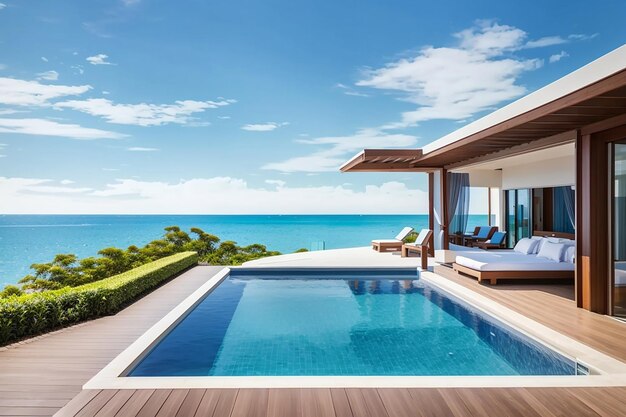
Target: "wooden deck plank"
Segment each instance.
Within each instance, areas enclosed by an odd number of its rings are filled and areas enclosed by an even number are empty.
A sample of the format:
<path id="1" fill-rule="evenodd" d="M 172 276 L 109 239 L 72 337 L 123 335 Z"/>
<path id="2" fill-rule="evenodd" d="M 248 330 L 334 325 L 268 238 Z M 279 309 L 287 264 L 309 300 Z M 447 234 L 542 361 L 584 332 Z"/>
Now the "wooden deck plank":
<path id="1" fill-rule="evenodd" d="M 420 411 L 423 414 L 430 417 L 447 417 L 451 415 L 452 411 L 441 394 L 435 389 L 408 389 L 409 394 L 413 399 L 417 407 Z"/>
<path id="2" fill-rule="evenodd" d="M 267 389 L 261 388 L 259 389 L 240 389 L 236 399 L 236 401 L 231 413 L 231 417 L 267 417 L 269 390 Z"/>
<path id="3" fill-rule="evenodd" d="M 206 390 L 202 389 L 193 389 L 189 391 L 187 396 L 181 405 L 176 415 L 178 417 L 187 417 L 194 416 L 205 394 Z"/>
<path id="4" fill-rule="evenodd" d="M 302 413 L 302 417 L 315 417 L 320 416 L 337 417 L 333 403 L 333 399 L 331 394 L 330 389 L 313 389 L 307 388 L 307 389 L 300 389 Z"/>
<path id="5" fill-rule="evenodd" d="M 55 415 L 57 417 L 70 417 L 75 415 L 99 393 L 99 390 L 83 390 L 76 396 L 62 409 L 58 411 Z"/>
<path id="6" fill-rule="evenodd" d="M 152 395 L 155 390 L 136 390 L 132 396 L 120 409 L 116 414 L 116 416 L 125 417 L 133 417 L 137 415 Z"/>
<path id="7" fill-rule="evenodd" d="M 189 389 L 174 389 L 171 393 L 161 407 L 155 417 L 168 417 L 175 416 L 189 393 Z"/>
<path id="8" fill-rule="evenodd" d="M 154 391 L 147 402 L 144 405 L 137 414 L 137 417 L 154 417 L 159 411 L 167 399 L 170 394 L 171 394 L 172 390 L 160 389 Z"/>
<path id="9" fill-rule="evenodd" d="M 267 416 L 286 416 L 301 417 L 303 412 L 302 407 L 300 390 L 296 388 L 297 389 L 285 389 L 277 390 L 275 389 L 269 390 L 268 399 Z"/>
<path id="10" fill-rule="evenodd" d="M 106 417 L 115 416 L 134 394 L 136 390 L 120 390 L 96 413 L 96 417 Z"/>
<path id="11" fill-rule="evenodd" d="M 77 413 L 76 412 L 76 417 L 88 417 L 95 416 L 108 402 L 117 392 L 117 390 L 102 390 L 87 404 Z"/>
<path id="12" fill-rule="evenodd" d="M 341 388 L 330 389 L 331 394 L 336 417 L 352 417 L 353 415 L 347 395 L 345 389 Z"/>
<path id="13" fill-rule="evenodd" d="M 374 417 L 388 417 L 388 414 L 376 389 L 369 388 L 367 389 L 350 389 L 345 389 L 353 416 Z"/>
<path id="14" fill-rule="evenodd" d="M 221 390 L 212 390 L 218 392 L 218 400 L 213 413 L 213 417 L 227 416 L 231 416 L 237 398 L 240 390 L 226 389 Z M 202 409 L 202 403 L 195 415 L 201 416 L 203 414 L 199 414 Z M 207 398 L 206 394 L 202 401 Z M 209 414 L 204 414 L 207 416 Z"/>

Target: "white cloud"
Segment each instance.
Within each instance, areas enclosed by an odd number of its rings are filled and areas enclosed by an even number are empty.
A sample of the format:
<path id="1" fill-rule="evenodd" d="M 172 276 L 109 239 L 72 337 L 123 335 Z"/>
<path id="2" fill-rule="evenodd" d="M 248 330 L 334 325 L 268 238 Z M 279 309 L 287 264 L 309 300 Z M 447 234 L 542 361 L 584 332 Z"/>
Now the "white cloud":
<path id="1" fill-rule="evenodd" d="M 0 10 L 1 10 L 7 7 L 7 5 L 3 3 L 0 3 Z"/>
<path id="2" fill-rule="evenodd" d="M 350 136 L 324 137 L 309 139 L 298 139 L 297 142 L 308 145 L 322 146 L 326 148 L 305 156 L 291 158 L 284 161 L 269 163 L 263 166 L 262 169 L 273 170 L 290 173 L 295 172 L 320 172 L 337 171 L 347 158 L 364 148 L 389 148 L 410 147 L 415 145 L 418 139 L 414 136 L 401 134 L 390 134 L 374 129 L 363 129 Z"/>
<path id="3" fill-rule="evenodd" d="M 110 95 L 110 92 L 105 90 L 103 90 L 102 93 L 104 95 Z"/>
<path id="4" fill-rule="evenodd" d="M 54 81 L 58 80 L 59 74 L 57 71 L 51 70 L 40 73 L 37 74 L 39 80 L 43 80 Z"/>
<path id="5" fill-rule="evenodd" d="M 93 65 L 116 65 L 106 60 L 109 58 L 108 55 L 104 54 L 96 54 L 98 55 L 91 56 L 86 58 L 86 61 Z"/>
<path id="6" fill-rule="evenodd" d="M 227 119 L 231 119 L 231 116 L 218 116 L 218 119 L 227 120 Z"/>
<path id="7" fill-rule="evenodd" d="M 552 55 L 549 57 L 549 61 L 550 63 L 554 63 L 559 61 L 563 58 L 567 57 L 570 55 L 565 51 L 561 51 L 560 53 Z"/>
<path id="8" fill-rule="evenodd" d="M 110 100 L 99 98 L 100 99 L 73 100 L 55 103 L 56 108 L 68 108 L 104 118 L 111 123 L 144 126 L 157 126 L 171 123 L 184 124 L 194 121 L 191 115 L 195 113 L 203 112 L 207 109 L 211 109 L 229 105 L 237 101 L 234 100 L 206 101 L 180 100 L 172 104 L 159 104 L 161 105 L 143 103 L 137 104 L 116 104 Z"/>
<path id="9" fill-rule="evenodd" d="M 527 42 L 524 47 L 527 48 L 538 48 L 556 45 L 563 44 L 568 42 L 568 40 L 563 38 L 559 36 L 550 36 L 544 37 L 539 39 Z"/>
<path id="10" fill-rule="evenodd" d="M 84 127 L 74 124 L 65 124 L 50 120 L 31 118 L 18 119 L 0 118 L 0 133 L 7 133 L 64 137 L 74 139 L 86 140 L 101 139 L 117 139 L 127 136 L 114 132 Z"/>
<path id="11" fill-rule="evenodd" d="M 49 62 L 49 61 L 46 57 L 42 56 L 41 59 L 43 62 Z"/>
<path id="12" fill-rule="evenodd" d="M 279 123 L 275 122 L 265 122 L 267 123 L 253 124 L 247 124 L 241 127 L 242 130 L 251 131 L 264 132 L 268 131 L 272 131 L 282 126 L 290 124 L 286 122 Z"/>
<path id="13" fill-rule="evenodd" d="M 84 74 L 84 70 L 82 66 L 80 65 L 74 65 L 70 67 L 75 70 L 75 74 L 79 74 L 80 75 Z"/>
<path id="14" fill-rule="evenodd" d="M 63 185 L 67 185 L 75 183 L 75 181 L 67 179 L 63 179 L 65 180 L 61 180 L 60 183 Z"/>
<path id="15" fill-rule="evenodd" d="M 0 77 L 0 104 L 25 106 L 34 105 L 41 106 L 48 105 L 50 100 L 63 97 L 83 94 L 91 89 L 90 85 L 73 86 L 42 84 L 36 81 L 29 81 L 4 77 Z"/>
<path id="16" fill-rule="evenodd" d="M 26 111 L 11 109 L 0 109 L 0 115 L 8 115 L 22 113 L 28 112 Z"/>
<path id="17" fill-rule="evenodd" d="M 291 214 L 296 213 L 406 213 L 409 206 L 411 212 L 427 212 L 427 192 L 410 188 L 399 182 L 388 182 L 377 185 L 368 185 L 363 188 L 338 186 L 253 188 L 242 179 L 226 177 L 199 178 L 171 183 L 121 179 L 107 185 L 101 189 L 90 191 L 84 188 L 59 189 L 53 194 L 49 180 L 37 179 L 0 177 L 0 195 L 7 198 L 0 199 L 0 213 L 122 213 L 155 214 L 165 213 L 180 214 L 213 214 L 228 213 L 232 214 L 275 213 Z M 218 200 L 214 195 L 221 195 Z M 395 202 L 390 206 L 389 201 Z"/>
<path id="18" fill-rule="evenodd" d="M 341 83 L 337 83 L 336 85 L 335 83 L 335 88 L 337 88 L 341 90 L 345 95 L 363 97 L 369 97 L 369 95 L 355 90 L 351 87 Z"/>
<path id="19" fill-rule="evenodd" d="M 269 179 L 264 182 L 270 185 L 273 185 L 277 187 L 284 187 L 286 184 L 286 182 L 282 180 L 273 180 Z"/>
<path id="20" fill-rule="evenodd" d="M 589 40 L 593 39 L 599 35 L 598 33 L 595 33 L 590 35 L 584 34 L 572 34 L 567 37 L 572 40 L 582 41 Z"/>
<path id="21" fill-rule="evenodd" d="M 365 71 L 363 79 L 355 83 L 360 86 L 401 93 L 401 99 L 417 105 L 417 109 L 403 113 L 401 122 L 390 124 L 384 127 L 390 128 L 411 126 L 423 121 L 438 119 L 458 120 L 468 118 L 477 113 L 491 108 L 504 101 L 511 100 L 524 94 L 527 90 L 516 82 L 521 73 L 539 68 L 543 62 L 538 59 L 522 59 L 511 56 L 510 52 L 523 48 L 527 34 L 518 28 L 489 22 L 479 22 L 476 26 L 454 34 L 459 43 L 453 47 L 424 47 L 414 56 L 392 62 L 381 68 Z"/>
<path id="22" fill-rule="evenodd" d="M 128 151 L 137 152 L 150 152 L 159 151 L 159 149 L 158 148 L 144 147 L 131 147 L 127 148 Z"/>

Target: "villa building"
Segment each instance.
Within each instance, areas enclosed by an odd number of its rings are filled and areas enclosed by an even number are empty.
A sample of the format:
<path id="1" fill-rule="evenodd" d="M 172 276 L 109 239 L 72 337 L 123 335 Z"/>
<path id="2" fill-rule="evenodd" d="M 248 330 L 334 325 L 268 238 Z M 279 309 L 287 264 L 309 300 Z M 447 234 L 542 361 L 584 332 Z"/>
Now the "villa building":
<path id="1" fill-rule="evenodd" d="M 450 220 L 455 214 L 458 186 L 450 184 L 451 172 L 468 174 L 470 187 L 489 187 L 489 220 L 507 233 L 507 246 L 512 247 L 520 238 L 538 235 L 563 237 L 575 233 L 575 293 L 577 306 L 598 313 L 626 317 L 625 277 L 626 245 L 626 45 L 526 96 L 419 149 L 365 149 L 341 167 L 342 172 L 428 172 L 430 228 L 434 231 L 434 249 L 446 250 L 454 233 Z"/>

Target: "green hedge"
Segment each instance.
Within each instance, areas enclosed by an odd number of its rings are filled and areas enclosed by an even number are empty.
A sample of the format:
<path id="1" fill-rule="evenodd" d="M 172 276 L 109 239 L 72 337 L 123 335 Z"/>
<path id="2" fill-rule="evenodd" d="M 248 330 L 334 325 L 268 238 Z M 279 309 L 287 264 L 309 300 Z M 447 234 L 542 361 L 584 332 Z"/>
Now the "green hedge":
<path id="1" fill-rule="evenodd" d="M 154 261 L 110 278 L 75 287 L 67 287 L 62 289 L 0 299 L 0 345 L 26 337 L 101 316 L 115 313 L 142 294 L 182 271 L 198 263 L 198 255 L 194 252 L 184 252 Z"/>

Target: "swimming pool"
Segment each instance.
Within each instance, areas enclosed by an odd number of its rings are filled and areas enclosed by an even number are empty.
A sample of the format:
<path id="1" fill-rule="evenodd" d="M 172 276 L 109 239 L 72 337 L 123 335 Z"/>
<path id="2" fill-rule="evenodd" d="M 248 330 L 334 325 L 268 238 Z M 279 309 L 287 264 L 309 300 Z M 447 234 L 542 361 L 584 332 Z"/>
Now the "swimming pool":
<path id="1" fill-rule="evenodd" d="M 257 376 L 474 376 L 575 375 L 575 362 L 420 279 L 415 271 L 403 270 L 259 270 L 233 269 L 220 283 L 139 358 L 125 371 L 127 377 L 165 377 L 198 376 L 232 377 Z"/>

